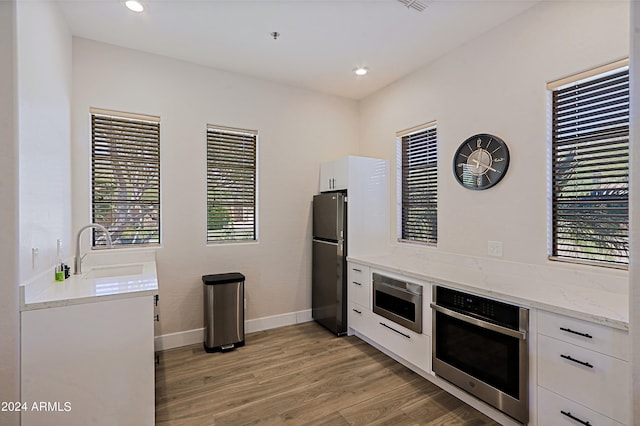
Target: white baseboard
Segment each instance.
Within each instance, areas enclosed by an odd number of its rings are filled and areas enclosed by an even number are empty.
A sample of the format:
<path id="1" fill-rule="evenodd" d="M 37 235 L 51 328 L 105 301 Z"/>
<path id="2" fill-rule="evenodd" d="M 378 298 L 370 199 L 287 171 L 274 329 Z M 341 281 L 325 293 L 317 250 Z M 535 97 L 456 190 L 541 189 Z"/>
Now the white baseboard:
<path id="1" fill-rule="evenodd" d="M 245 321 L 245 334 L 270 329 L 312 321 L 312 314 L 311 309 L 255 319 Z M 158 351 L 196 344 L 204 342 L 204 328 L 199 328 L 190 330 L 162 335 L 155 337 L 154 342 L 155 350 Z"/>

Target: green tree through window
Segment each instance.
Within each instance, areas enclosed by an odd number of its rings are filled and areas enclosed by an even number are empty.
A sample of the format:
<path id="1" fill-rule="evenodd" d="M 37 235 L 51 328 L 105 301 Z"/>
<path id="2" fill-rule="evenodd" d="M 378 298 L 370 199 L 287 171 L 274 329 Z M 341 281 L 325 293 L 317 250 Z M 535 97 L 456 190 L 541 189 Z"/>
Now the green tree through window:
<path id="1" fill-rule="evenodd" d="M 106 227 L 109 231 L 114 245 L 160 244 L 160 121 L 91 113 L 92 129 L 92 221 Z M 103 246 L 107 244 L 105 236 L 100 232 L 94 230 L 93 239 L 93 246 Z"/>
<path id="2" fill-rule="evenodd" d="M 207 242 L 257 240 L 256 217 L 256 165 L 257 133 L 250 131 L 209 126 L 207 130 Z"/>

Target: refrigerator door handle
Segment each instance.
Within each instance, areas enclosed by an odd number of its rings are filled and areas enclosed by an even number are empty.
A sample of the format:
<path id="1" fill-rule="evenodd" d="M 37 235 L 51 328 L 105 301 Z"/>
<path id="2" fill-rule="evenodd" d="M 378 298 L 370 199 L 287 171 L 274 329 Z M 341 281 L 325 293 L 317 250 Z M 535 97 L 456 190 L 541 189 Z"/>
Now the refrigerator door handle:
<path id="1" fill-rule="evenodd" d="M 338 242 L 318 239 L 315 238 L 311 241 L 319 243 L 331 245 L 337 247 L 337 252 L 338 256 L 343 256 L 344 254 L 344 241 L 342 240 L 336 241 Z"/>
<path id="2" fill-rule="evenodd" d="M 332 245 L 337 246 L 342 244 L 342 242 L 328 241 L 326 240 L 316 239 L 314 237 L 313 242 L 315 242 Z"/>

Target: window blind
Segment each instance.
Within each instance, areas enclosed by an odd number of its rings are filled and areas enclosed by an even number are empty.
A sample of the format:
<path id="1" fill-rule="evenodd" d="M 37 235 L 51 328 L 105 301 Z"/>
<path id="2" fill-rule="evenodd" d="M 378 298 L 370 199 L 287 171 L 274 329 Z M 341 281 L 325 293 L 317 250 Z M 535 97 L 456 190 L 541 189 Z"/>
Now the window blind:
<path id="1" fill-rule="evenodd" d="M 429 243 L 437 243 L 437 130 L 434 125 L 409 134 L 404 134 L 401 139 L 401 239 L 405 240 Z"/>
<path id="2" fill-rule="evenodd" d="M 256 132 L 214 127 L 210 126 L 207 130 L 207 242 L 256 240 L 256 162 L 257 136 Z"/>
<path id="3" fill-rule="evenodd" d="M 109 230 L 114 245 L 160 244 L 160 122 L 93 113 L 91 117 L 92 131 L 92 216 L 93 222 L 103 225 Z M 108 242 L 102 232 L 93 230 L 93 246 L 105 246 Z"/>
<path id="4" fill-rule="evenodd" d="M 552 257 L 556 258 L 599 263 L 611 266 L 626 266 L 628 262 L 629 122 L 629 74 L 627 68 L 556 89 L 552 93 Z"/>

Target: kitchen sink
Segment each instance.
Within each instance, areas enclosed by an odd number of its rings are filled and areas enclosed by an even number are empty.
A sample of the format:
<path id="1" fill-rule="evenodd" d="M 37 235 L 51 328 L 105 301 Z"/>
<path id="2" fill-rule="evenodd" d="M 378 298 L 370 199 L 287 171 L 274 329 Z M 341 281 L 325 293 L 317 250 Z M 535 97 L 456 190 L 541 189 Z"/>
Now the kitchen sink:
<path id="1" fill-rule="evenodd" d="M 141 275 L 143 272 L 143 264 L 129 264 L 127 265 L 119 265 L 99 266 L 93 267 L 85 274 L 84 279 L 90 279 L 114 277 L 124 276 Z"/>

